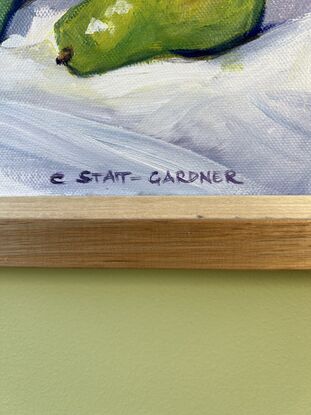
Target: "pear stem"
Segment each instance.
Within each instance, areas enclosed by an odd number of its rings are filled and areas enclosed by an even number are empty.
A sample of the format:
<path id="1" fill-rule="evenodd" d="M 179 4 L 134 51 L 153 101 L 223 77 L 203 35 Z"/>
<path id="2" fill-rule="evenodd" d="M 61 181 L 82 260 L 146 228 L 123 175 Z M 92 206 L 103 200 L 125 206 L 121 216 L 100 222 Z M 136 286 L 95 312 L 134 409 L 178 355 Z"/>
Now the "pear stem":
<path id="1" fill-rule="evenodd" d="M 63 48 L 59 53 L 59 54 L 56 59 L 56 64 L 59 65 L 63 65 L 67 66 L 69 61 L 72 59 L 73 55 L 73 49 L 71 48 Z"/>

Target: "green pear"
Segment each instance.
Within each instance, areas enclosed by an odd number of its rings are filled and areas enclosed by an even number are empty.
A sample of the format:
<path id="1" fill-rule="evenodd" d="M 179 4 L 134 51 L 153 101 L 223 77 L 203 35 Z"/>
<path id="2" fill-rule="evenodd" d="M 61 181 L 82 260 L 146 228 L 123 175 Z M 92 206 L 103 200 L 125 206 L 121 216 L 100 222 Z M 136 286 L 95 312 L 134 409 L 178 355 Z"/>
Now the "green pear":
<path id="1" fill-rule="evenodd" d="M 156 57 L 174 53 L 190 54 L 203 52 L 207 54 L 212 51 L 220 51 L 237 43 L 250 34 L 261 22 L 265 7 L 265 0 L 86 0 L 69 10 L 55 25 L 56 40 L 60 50 L 56 63 L 67 65 L 71 71 L 79 75 L 84 76 L 106 72 L 123 66 Z"/>

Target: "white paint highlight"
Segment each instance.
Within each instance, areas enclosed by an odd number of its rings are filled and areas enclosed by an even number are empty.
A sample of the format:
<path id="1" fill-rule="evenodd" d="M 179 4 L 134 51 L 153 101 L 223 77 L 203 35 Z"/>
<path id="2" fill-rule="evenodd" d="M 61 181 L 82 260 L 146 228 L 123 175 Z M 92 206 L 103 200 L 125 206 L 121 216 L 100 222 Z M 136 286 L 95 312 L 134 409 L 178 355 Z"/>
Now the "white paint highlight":
<path id="1" fill-rule="evenodd" d="M 125 0 L 117 0 L 115 4 L 113 6 L 109 6 L 106 11 L 105 14 L 106 17 L 110 17 L 114 15 L 114 14 L 123 15 L 127 14 L 133 7 L 133 5 Z"/>
<path id="2" fill-rule="evenodd" d="M 90 22 L 85 33 L 87 35 L 91 35 L 95 33 L 104 32 L 108 30 L 109 30 L 109 26 L 107 23 L 103 22 L 100 20 L 93 17 L 92 17 Z"/>

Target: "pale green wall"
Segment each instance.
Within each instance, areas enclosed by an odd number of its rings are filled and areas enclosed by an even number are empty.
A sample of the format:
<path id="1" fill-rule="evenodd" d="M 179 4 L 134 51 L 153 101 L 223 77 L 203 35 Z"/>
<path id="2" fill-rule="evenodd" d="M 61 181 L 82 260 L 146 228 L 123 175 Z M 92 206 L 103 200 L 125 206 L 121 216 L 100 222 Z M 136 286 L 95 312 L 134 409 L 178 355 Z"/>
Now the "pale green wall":
<path id="1" fill-rule="evenodd" d="M 7 415 L 204 415 L 309 415 L 311 411 L 311 273 L 269 273 L 130 271 L 92 271 L 0 270 L 0 415 Z"/>

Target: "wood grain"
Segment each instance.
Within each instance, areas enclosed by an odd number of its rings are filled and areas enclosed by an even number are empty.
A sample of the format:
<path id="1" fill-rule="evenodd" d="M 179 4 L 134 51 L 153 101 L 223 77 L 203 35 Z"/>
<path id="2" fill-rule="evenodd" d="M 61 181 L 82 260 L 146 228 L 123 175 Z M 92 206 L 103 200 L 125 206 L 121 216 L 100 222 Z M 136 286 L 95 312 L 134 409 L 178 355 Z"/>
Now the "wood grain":
<path id="1" fill-rule="evenodd" d="M 232 197 L 94 197 L 74 198 L 65 197 L 0 198 L 0 266 L 69 267 L 141 268 L 244 269 L 311 269 L 311 197 L 288 196 L 276 197 Z"/>

